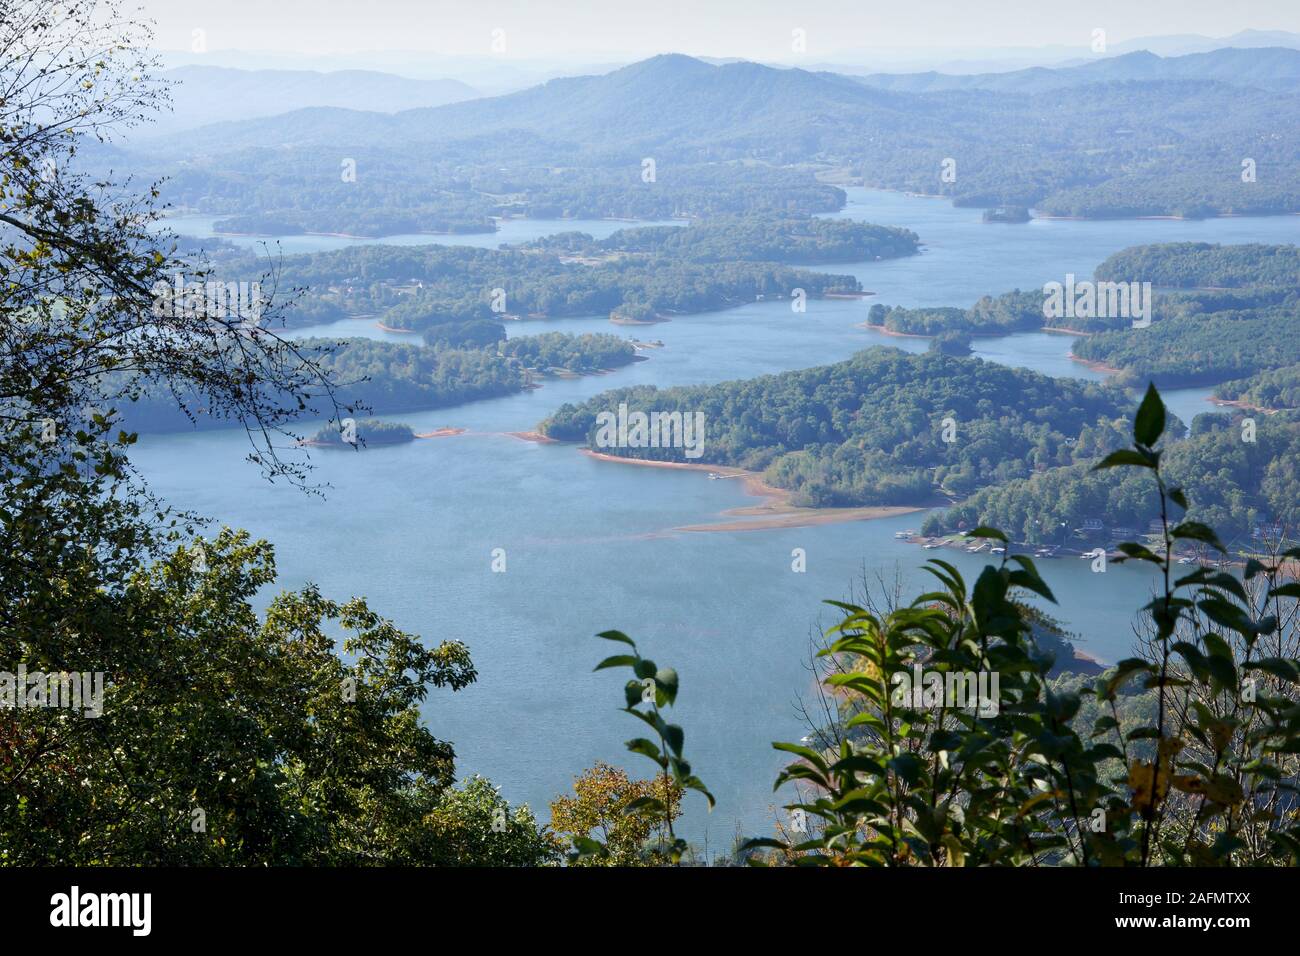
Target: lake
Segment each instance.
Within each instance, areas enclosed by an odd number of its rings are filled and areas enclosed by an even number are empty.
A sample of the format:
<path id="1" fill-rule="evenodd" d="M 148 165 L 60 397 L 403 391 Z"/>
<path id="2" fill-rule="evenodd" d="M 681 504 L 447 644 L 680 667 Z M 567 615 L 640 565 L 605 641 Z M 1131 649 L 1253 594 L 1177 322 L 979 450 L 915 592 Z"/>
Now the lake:
<path id="1" fill-rule="evenodd" d="M 927 343 L 858 329 L 872 303 L 967 306 L 981 296 L 1089 273 L 1103 258 L 1126 246 L 1157 241 L 1297 242 L 1297 217 L 1006 224 L 983 224 L 978 210 L 955 209 L 945 201 L 854 188 L 842 215 L 916 230 L 926 251 L 908 259 L 824 267 L 823 271 L 853 273 L 877 296 L 859 300 L 809 300 L 806 314 L 792 313 L 788 302 L 764 302 L 630 330 L 594 318 L 507 323 L 510 336 L 546 331 L 609 331 L 665 342 L 644 361 L 605 376 L 550 381 L 533 392 L 442 410 L 387 416 L 424 430 L 443 425 L 465 427 L 465 435 L 353 452 L 315 452 L 316 479 L 330 484 L 326 500 L 266 482 L 243 460 L 246 438 L 238 430 L 142 436 L 133 459 L 156 490 L 177 507 L 190 508 L 274 542 L 283 588 L 315 583 L 330 597 L 366 596 L 373 608 L 429 641 L 458 638 L 470 645 L 479 682 L 458 693 L 432 691 L 423 712 L 433 733 L 456 744 L 459 775 L 487 775 L 512 802 L 526 801 L 546 820 L 547 804 L 598 758 L 647 776 L 651 764 L 624 752 L 622 742 L 640 734 L 639 723 L 619 712 L 623 675 L 591 670 L 614 646 L 592 635 L 613 627 L 631 634 L 645 655 L 679 670 L 682 692 L 672 718 L 686 730 L 686 755 L 719 801 L 711 816 L 688 794 L 682 830 L 691 840 L 725 852 L 738 829 L 767 836 L 777 810 L 771 784 L 784 759 L 769 744 L 806 735 L 797 704 L 814 692 L 806 662 L 811 638 L 835 617 L 819 601 L 846 598 L 863 579 L 901 580 L 913 592 L 929 584 L 918 566 L 936 552 L 973 579 L 985 561 L 956 551 L 926 552 L 892 538 L 897 530 L 920 527 L 925 515 L 817 527 L 722 533 L 677 532 L 681 526 L 716 522 L 719 512 L 752 502 L 735 481 L 710 481 L 703 473 L 644 468 L 592 460 L 571 446 L 531 444 L 503 433 L 531 429 L 558 406 L 615 387 L 645 382 L 674 385 L 738 379 L 837 361 L 876 343 L 920 352 Z M 1061 604 L 1054 609 L 1087 652 L 1109 662 L 1129 654 L 1133 633 L 1132 611 L 1147 598 L 1152 580 L 1145 570 L 1122 565 L 1094 575 L 1085 560 L 1060 559 L 1041 565 Z M 1069 359 L 1070 336 L 1036 333 L 975 341 L 977 354 L 994 361 L 1093 380 L 1100 376 Z M 1180 418 L 1213 409 L 1202 390 L 1182 390 L 1170 399 Z M 302 332 L 382 335 L 367 319 Z M 790 570 L 795 547 L 808 555 L 805 574 Z M 506 573 L 490 570 L 495 548 L 506 550 Z M 568 222 L 548 224 L 551 232 L 575 228 Z"/>
<path id="2" fill-rule="evenodd" d="M 603 239 L 624 228 L 661 225 L 684 226 L 685 220 L 632 221 L 608 219 L 549 220 L 518 218 L 497 220 L 497 232 L 469 234 L 439 234 L 423 233 L 391 235 L 380 238 L 365 238 L 323 234 L 300 234 L 276 236 L 235 235 L 215 232 L 213 224 L 229 216 L 193 215 L 174 215 L 161 220 L 158 227 L 167 227 L 179 235 L 203 238 L 221 238 L 242 247 L 260 249 L 269 246 L 284 254 L 320 252 L 356 245 L 376 244 L 397 245 L 457 245 L 494 249 L 503 244 L 518 244 L 561 232 L 578 231 Z"/>

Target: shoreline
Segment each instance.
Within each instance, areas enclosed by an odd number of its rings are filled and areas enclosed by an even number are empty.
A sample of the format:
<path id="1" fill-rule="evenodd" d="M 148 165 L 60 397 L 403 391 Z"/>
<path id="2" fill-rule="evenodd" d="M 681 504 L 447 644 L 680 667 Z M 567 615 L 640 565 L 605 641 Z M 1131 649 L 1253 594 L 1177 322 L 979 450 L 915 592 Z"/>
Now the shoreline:
<path id="1" fill-rule="evenodd" d="M 1121 374 L 1123 370 L 1121 369 L 1108 366 L 1098 361 L 1086 359 L 1077 356 L 1071 352 L 1070 357 L 1071 361 L 1081 364 L 1094 371 L 1101 372 L 1109 376 Z"/>
<path id="2" fill-rule="evenodd" d="M 1278 409 L 1271 409 L 1251 404 L 1242 400 L 1231 400 L 1219 398 L 1213 395 L 1206 396 L 1206 401 L 1217 407 L 1229 407 L 1271 415 L 1277 414 L 1282 410 Z"/>
<path id="3" fill-rule="evenodd" d="M 579 452 L 588 458 L 630 465 L 705 472 L 718 475 L 724 479 L 741 479 L 744 493 L 751 496 L 766 499 L 763 503 L 732 508 L 721 512 L 721 517 L 741 519 L 731 521 L 674 527 L 673 532 L 732 532 L 804 527 L 899 516 L 925 510 L 925 506 L 869 506 L 838 508 L 805 508 L 790 504 L 794 492 L 773 486 L 764 481 L 759 473 L 733 467 L 698 463 L 654 461 L 628 458 L 583 448 Z"/>
<path id="4" fill-rule="evenodd" d="M 868 322 L 855 324 L 855 327 L 872 331 L 891 337 L 922 339 L 933 339 L 942 333 L 927 334 L 923 333 L 905 333 L 892 330 L 882 325 L 875 325 Z M 975 338 L 993 339 L 998 338 L 1006 338 L 1014 335 L 1027 334 L 1033 334 L 1033 330 L 1023 330 L 988 332 L 977 332 L 960 329 L 943 331 L 957 331 Z M 1041 331 L 1055 331 L 1045 329 Z"/>

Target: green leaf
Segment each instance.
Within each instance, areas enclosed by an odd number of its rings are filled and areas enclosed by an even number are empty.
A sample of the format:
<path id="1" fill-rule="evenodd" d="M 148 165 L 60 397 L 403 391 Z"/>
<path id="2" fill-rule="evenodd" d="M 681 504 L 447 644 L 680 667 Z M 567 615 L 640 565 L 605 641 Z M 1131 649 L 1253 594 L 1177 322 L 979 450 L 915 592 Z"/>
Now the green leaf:
<path id="1" fill-rule="evenodd" d="M 682 728 L 676 725 L 667 725 L 664 735 L 666 741 L 674 753 L 679 757 L 681 757 L 684 740 L 684 732 Z"/>
<path id="2" fill-rule="evenodd" d="M 1105 687 L 1105 699 L 1112 699 L 1119 687 L 1129 678 L 1139 673 L 1154 673 L 1154 667 L 1147 661 L 1137 658 L 1129 658 L 1120 661 L 1116 666 L 1115 673 L 1107 679 Z"/>
<path id="3" fill-rule="evenodd" d="M 902 780 L 910 786 L 915 784 L 923 767 L 923 763 L 917 755 L 909 753 L 903 753 L 888 760 L 886 766 L 893 770 Z"/>
<path id="4" fill-rule="evenodd" d="M 678 691 L 679 681 L 677 672 L 671 668 L 659 668 L 655 674 L 654 678 L 657 690 L 663 693 L 669 705 L 675 703 Z"/>
<path id="5" fill-rule="evenodd" d="M 656 762 L 660 760 L 661 754 L 657 745 L 653 742 L 645 738 L 637 738 L 626 742 L 625 746 L 629 752 L 641 754 L 650 758 Z"/>
<path id="6" fill-rule="evenodd" d="M 1154 463 L 1150 457 L 1138 451 L 1129 449 L 1122 449 L 1110 453 L 1090 470 L 1094 471 L 1121 466 L 1132 466 L 1148 468 L 1154 468 Z"/>
<path id="7" fill-rule="evenodd" d="M 1209 544 L 1222 553 L 1226 553 L 1226 548 L 1220 541 L 1215 531 L 1203 523 L 1191 521 L 1184 521 L 1169 530 L 1170 536 L 1175 539 L 1184 539 L 1197 540 Z"/>
<path id="8" fill-rule="evenodd" d="M 637 658 L 631 655 L 614 655 L 603 660 L 593 669 L 596 671 L 603 669 L 625 666 L 635 666 Z"/>
<path id="9" fill-rule="evenodd" d="M 1148 388 L 1135 417 L 1134 428 L 1134 436 L 1137 443 L 1151 448 L 1159 439 L 1164 430 L 1166 422 L 1166 410 L 1158 392 L 1153 383 L 1149 383 Z"/>
<path id="10" fill-rule="evenodd" d="M 635 648 L 635 642 L 625 634 L 616 630 L 608 630 L 595 635 L 600 638 L 625 643 Z"/>
<path id="11" fill-rule="evenodd" d="M 1272 657 L 1261 659 L 1244 665 L 1243 669 L 1249 671 L 1260 670 L 1287 681 L 1296 682 L 1300 677 L 1300 668 L 1294 660 L 1285 658 Z"/>
<path id="12" fill-rule="evenodd" d="M 623 807 L 622 814 L 630 816 L 639 814 L 643 811 L 649 811 L 652 816 L 660 816 L 664 814 L 665 808 L 663 801 L 651 796 L 641 796 L 630 801 Z"/>

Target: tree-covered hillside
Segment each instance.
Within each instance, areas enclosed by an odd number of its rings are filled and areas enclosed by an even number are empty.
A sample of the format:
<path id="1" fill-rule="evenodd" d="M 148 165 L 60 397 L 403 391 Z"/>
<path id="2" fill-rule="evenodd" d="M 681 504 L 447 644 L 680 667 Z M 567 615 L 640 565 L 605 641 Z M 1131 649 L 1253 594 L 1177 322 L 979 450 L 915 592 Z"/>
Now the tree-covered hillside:
<path id="1" fill-rule="evenodd" d="M 795 492 L 797 501 L 814 506 L 925 503 L 938 492 L 961 496 L 987 484 L 1105 452 L 1115 441 L 1115 423 L 1130 404 L 1121 391 L 1071 380 L 1054 380 L 1032 372 L 937 354 L 910 355 L 893 349 L 874 348 L 834 365 L 718 385 L 662 389 L 639 387 L 609 391 L 577 406 L 566 404 L 539 427 L 552 438 L 596 444 L 597 414 L 627 404 L 629 411 L 703 413 L 705 425 L 702 462 L 762 471 L 767 481 Z M 685 461 L 681 448 L 600 448 L 603 452 L 628 457 Z"/>

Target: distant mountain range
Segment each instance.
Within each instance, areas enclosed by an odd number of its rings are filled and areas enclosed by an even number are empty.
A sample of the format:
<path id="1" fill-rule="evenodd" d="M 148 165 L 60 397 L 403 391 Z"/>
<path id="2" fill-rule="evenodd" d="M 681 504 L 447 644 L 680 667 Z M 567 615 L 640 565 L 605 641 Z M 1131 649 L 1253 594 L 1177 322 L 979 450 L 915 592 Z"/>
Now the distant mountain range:
<path id="1" fill-rule="evenodd" d="M 179 207 L 243 217 L 238 231 L 277 233 L 300 229 L 374 236 L 416 231 L 482 231 L 492 216 L 512 214 L 659 217 L 748 210 L 825 211 L 829 187 L 814 176 L 935 195 L 969 206 L 1034 208 L 1042 215 L 1091 217 L 1249 215 L 1300 212 L 1300 51 L 1271 47 L 1168 57 L 1139 52 L 1072 67 L 959 77 L 941 74 L 856 76 L 738 62 L 714 65 L 680 54 L 663 54 L 604 74 L 558 78 L 516 93 L 382 113 L 377 85 L 368 109 L 314 106 L 274 115 L 217 123 L 127 146 L 126 153 L 82 157 L 169 180 L 166 196 Z M 646 157 L 658 164 L 660 189 L 650 189 L 640 175 Z M 339 166 L 347 158 L 366 173 L 355 181 L 340 180 Z M 788 177 L 775 190 L 769 179 L 775 170 Z M 941 178 L 941 167 L 958 166 L 952 178 Z"/>
<path id="2" fill-rule="evenodd" d="M 424 107 L 434 107 L 475 98 L 481 94 L 472 87 L 453 79 L 412 79 L 381 72 L 358 70 L 323 72 L 303 70 L 248 70 L 217 66 L 189 65 L 164 71 L 160 77 L 171 84 L 173 109 L 142 130 L 138 137 L 165 135 L 218 122 L 271 116 L 305 108 L 324 107 L 394 112 Z"/>
<path id="3" fill-rule="evenodd" d="M 560 78 L 513 94 L 390 113 L 322 106 L 203 127 L 174 144 L 174 152 L 202 152 L 257 147 L 422 143 L 526 133 L 561 146 L 628 153 L 688 145 L 697 151 L 717 142 L 734 151 L 748 143 L 792 141 L 791 152 L 814 153 L 827 136 L 843 137 L 858 129 L 903 134 L 958 120 L 971 111 L 963 101 L 921 95 L 939 92 L 1044 95 L 1109 84 L 1139 82 L 1153 105 L 1180 98 L 1188 108 L 1221 109 L 1225 96 L 1211 92 L 1228 86 L 1257 85 L 1281 94 L 1300 91 L 1300 51 L 1269 48 L 1252 50 L 1226 49 L 1168 59 L 1144 52 L 1100 60 L 1086 66 L 961 77 L 941 74 L 882 74 L 864 78 L 765 66 L 744 61 L 715 66 L 681 54 L 663 54 L 602 75 Z M 1245 103 L 1234 113 L 1256 109 Z"/>
<path id="4" fill-rule="evenodd" d="M 830 60 L 808 64 L 808 69 L 850 74 L 935 72 L 957 75 L 1018 71 L 1032 67 L 1063 67 L 1084 65 L 1099 59 L 1085 44 L 1076 46 L 1058 45 L 1031 47 L 985 48 L 970 52 L 958 49 L 892 50 L 867 49 L 851 55 L 841 54 Z M 1280 47 L 1300 50 L 1300 34 L 1277 30 L 1245 30 L 1226 37 L 1216 38 L 1195 34 L 1159 35 L 1109 43 L 1103 57 L 1116 57 L 1135 52 L 1149 52 L 1164 57 L 1176 57 L 1228 48 Z"/>
<path id="5" fill-rule="evenodd" d="M 1009 72 L 960 75 L 932 72 L 904 74 L 872 74 L 858 78 L 864 83 L 877 88 L 910 92 L 928 92 L 977 89 L 1010 92 L 1037 92 L 1105 82 L 1175 80 L 1213 80 L 1233 85 L 1272 90 L 1294 91 L 1300 88 L 1300 50 L 1280 47 L 1247 49 L 1229 48 L 1174 57 L 1163 57 L 1145 50 L 1097 60 L 1080 66 L 1057 68 L 1037 67 Z"/>
<path id="6" fill-rule="evenodd" d="M 849 77 L 772 68 L 746 62 L 715 67 L 686 55 L 664 54 L 602 75 L 560 78 L 516 93 L 441 106 L 386 113 L 329 107 L 309 107 L 274 116 L 213 124 L 174 144 L 181 151 L 247 147 L 440 141 L 511 131 L 535 132 L 557 142 L 663 144 L 688 134 L 694 139 L 701 125 L 710 125 L 720 133 L 744 126 L 761 133 L 770 117 L 797 115 L 813 104 L 831 112 L 840 107 L 856 114 L 863 105 L 890 100 L 895 94 L 874 90 Z M 668 104 L 691 104 L 686 111 L 668 108 Z"/>
<path id="7" fill-rule="evenodd" d="M 488 95 L 517 91 L 559 77 L 606 73 L 644 57 L 614 52 L 580 57 L 508 58 L 485 55 L 449 55 L 417 50 L 386 50 L 382 53 L 304 54 L 244 51 L 227 49 L 196 53 L 179 49 L 159 52 L 167 67 L 207 65 L 253 70 L 318 71 L 380 71 L 424 79 L 455 78 Z M 814 72 L 833 72 L 855 75 L 930 71 L 957 75 L 1013 71 L 1036 66 L 1051 67 L 1084 65 L 1097 59 L 1085 41 L 1077 45 L 1060 44 L 1026 47 L 983 47 L 863 48 L 821 59 L 766 63 L 773 66 L 796 66 Z M 1228 48 L 1282 47 L 1300 50 L 1300 34 L 1277 30 L 1245 30 L 1220 39 L 1196 34 L 1158 35 L 1111 42 L 1104 55 L 1112 57 L 1143 50 L 1168 58 Z M 741 62 L 743 58 L 699 56 L 701 60 L 714 64 Z"/>

